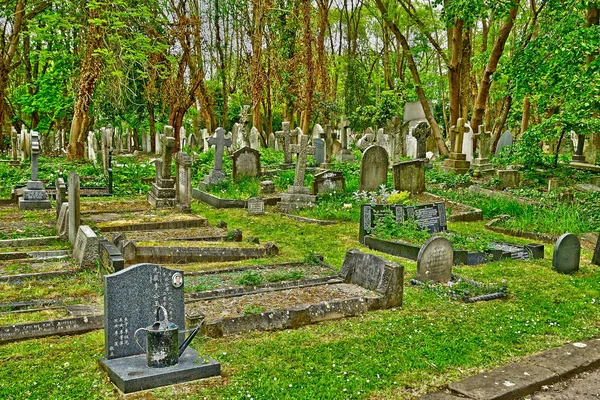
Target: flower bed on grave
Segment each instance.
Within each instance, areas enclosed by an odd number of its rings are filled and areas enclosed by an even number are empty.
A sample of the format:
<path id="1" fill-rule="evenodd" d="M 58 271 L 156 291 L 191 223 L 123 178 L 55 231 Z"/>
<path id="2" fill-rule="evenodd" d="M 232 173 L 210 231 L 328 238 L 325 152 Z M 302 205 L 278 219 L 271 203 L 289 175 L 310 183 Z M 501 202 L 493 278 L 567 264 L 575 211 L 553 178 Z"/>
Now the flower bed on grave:
<path id="1" fill-rule="evenodd" d="M 363 205 L 361 209 L 361 218 L 359 232 L 359 240 L 370 248 L 390 254 L 410 259 L 416 260 L 423 243 L 433 235 L 446 237 L 454 245 L 454 264 L 477 265 L 506 258 L 527 260 L 544 257 L 544 246 L 535 244 L 521 245 L 505 243 L 500 235 L 490 234 L 480 234 L 476 236 L 464 233 L 448 232 L 447 225 L 445 203 L 439 202 L 433 204 L 414 206 L 390 205 Z"/>

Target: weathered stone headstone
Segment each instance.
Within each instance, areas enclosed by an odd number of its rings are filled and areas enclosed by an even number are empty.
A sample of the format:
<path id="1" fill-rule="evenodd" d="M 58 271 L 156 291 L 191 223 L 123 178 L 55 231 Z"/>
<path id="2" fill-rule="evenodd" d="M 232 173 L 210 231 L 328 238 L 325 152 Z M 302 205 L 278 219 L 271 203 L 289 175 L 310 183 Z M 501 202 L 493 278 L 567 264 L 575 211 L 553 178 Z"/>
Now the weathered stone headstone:
<path id="1" fill-rule="evenodd" d="M 99 255 L 99 239 L 93 230 L 89 226 L 81 225 L 78 229 L 74 245 L 73 257 L 80 266 L 82 268 L 94 267 Z"/>
<path id="2" fill-rule="evenodd" d="M 513 136 L 511 132 L 509 131 L 505 131 L 500 138 L 497 144 L 496 148 L 496 152 L 495 153 L 497 157 L 501 152 L 503 148 L 509 146 L 513 144 Z"/>
<path id="3" fill-rule="evenodd" d="M 592 264 L 599 265 L 600 267 L 600 236 L 599 234 L 598 240 L 596 244 L 592 259 Z"/>
<path id="4" fill-rule="evenodd" d="M 426 151 L 427 153 L 426 147 L 427 141 L 431 133 L 431 129 L 428 123 L 424 122 L 420 122 L 414 129 L 412 134 L 415 139 L 417 143 L 416 150 L 416 159 L 426 159 Z"/>
<path id="5" fill-rule="evenodd" d="M 265 213 L 265 207 L 264 200 L 260 198 L 254 197 L 249 199 L 247 203 L 248 205 L 248 215 L 252 216 L 257 215 L 264 215 Z"/>
<path id="6" fill-rule="evenodd" d="M 473 130 L 468 123 L 465 123 L 465 131 L 463 137 L 462 151 L 466 156 L 466 161 L 472 162 L 473 158 L 474 149 L 473 148 Z"/>
<path id="7" fill-rule="evenodd" d="M 298 144 L 294 145 L 290 145 L 291 152 L 296 153 L 297 155 L 294 184 L 288 188 L 288 193 L 281 193 L 281 202 L 277 205 L 282 212 L 287 213 L 297 209 L 312 206 L 316 201 L 316 196 L 310 194 L 310 188 L 304 185 L 306 169 L 306 159 L 308 154 L 314 154 L 314 148 L 309 145 L 309 136 L 305 135 L 299 135 Z"/>
<path id="8" fill-rule="evenodd" d="M 68 208 L 68 203 L 64 201 L 61 205 L 59 213 L 57 220 L 57 235 L 63 239 L 68 240 L 68 233 L 69 227 L 68 220 L 69 222 L 68 215 L 69 217 Z"/>
<path id="9" fill-rule="evenodd" d="M 271 149 L 275 149 L 275 136 L 273 132 L 270 132 L 268 136 L 267 147 Z"/>
<path id="10" fill-rule="evenodd" d="M 423 158 L 410 161 L 397 163 L 393 167 L 393 171 L 394 189 L 400 191 L 406 191 L 413 194 L 421 193 L 425 191 L 425 161 Z"/>
<path id="11" fill-rule="evenodd" d="M 284 154 L 284 165 L 292 165 L 292 156 L 291 141 L 293 137 L 298 133 L 295 129 L 293 132 L 290 128 L 290 122 L 284 121 L 282 124 L 282 130 L 275 133 L 276 138 L 281 142 L 283 148 Z"/>
<path id="12" fill-rule="evenodd" d="M 317 164 L 318 165 L 323 164 L 325 161 L 325 140 L 321 138 L 313 138 L 312 141 L 314 149 L 314 157 Z"/>
<path id="13" fill-rule="evenodd" d="M 232 156 L 233 172 L 233 179 L 236 180 L 243 176 L 253 177 L 260 176 L 261 172 L 260 156 L 260 152 L 249 147 L 244 147 L 234 152 Z"/>
<path id="14" fill-rule="evenodd" d="M 355 284 L 377 293 L 383 296 L 385 303 L 382 308 L 395 307 L 402 306 L 404 266 L 387 260 L 381 257 L 370 254 L 364 253 L 356 249 L 352 249 L 347 252 L 345 258 L 340 274 L 341 278 L 347 283 Z"/>
<path id="15" fill-rule="evenodd" d="M 259 131 L 256 127 L 252 127 L 252 128 L 249 135 L 250 148 L 257 150 L 261 148 L 260 135 Z"/>
<path id="16" fill-rule="evenodd" d="M 465 128 L 465 121 L 463 118 L 459 118 L 456 126 L 451 127 L 452 135 L 454 138 L 454 146 L 448 159 L 444 161 L 443 165 L 441 167 L 442 170 L 455 172 L 457 174 L 466 174 L 470 167 L 470 162 L 466 158 L 466 154 L 463 153 L 463 148 Z"/>
<path id="17" fill-rule="evenodd" d="M 332 148 L 335 134 L 332 129 L 330 123 L 325 126 L 323 137 L 325 145 L 325 161 L 321 167 L 328 168 L 331 162 L 332 158 L 332 153 L 333 149 Z"/>
<path id="18" fill-rule="evenodd" d="M 243 105 L 240 111 L 239 121 L 238 140 L 238 149 L 246 146 L 250 148 L 250 139 L 249 141 L 250 128 L 249 126 L 251 117 L 250 112 L 250 105 Z"/>
<path id="19" fill-rule="evenodd" d="M 340 130 L 340 143 L 341 147 L 338 151 L 334 144 L 332 148 L 332 155 L 335 155 L 336 159 L 341 162 L 354 162 L 356 159 L 349 148 L 349 139 L 348 137 L 349 123 L 344 115 L 338 125 L 338 127 Z"/>
<path id="20" fill-rule="evenodd" d="M 556 243 L 554 249 L 552 266 L 555 271 L 565 274 L 571 274 L 576 272 L 579 270 L 581 250 L 580 242 L 577 236 L 573 234 L 568 233 L 561 236 Z"/>
<path id="21" fill-rule="evenodd" d="M 432 281 L 438 283 L 447 283 L 451 280 L 454 253 L 451 242 L 448 239 L 440 237 L 432 237 L 422 246 L 419 252 L 417 260 L 417 271 L 416 280 L 423 282 Z"/>
<path id="22" fill-rule="evenodd" d="M 121 271 L 104 276 L 104 305 L 105 357 L 99 360 L 101 365 L 120 390 L 126 393 L 203 378 L 220 374 L 220 364 L 209 357 L 199 357 L 196 351 L 188 347 L 180 357 L 178 365 L 165 368 L 149 368 L 143 350 L 136 343 L 135 333 L 138 329 L 152 326 L 157 320 L 157 307 L 162 306 L 167 310 L 168 320 L 179 328 L 178 343 L 182 345 L 184 338 L 185 319 L 184 310 L 184 271 L 172 270 L 153 264 L 137 264 Z M 142 347 L 146 347 L 146 338 L 141 332 L 137 337 Z"/>
<path id="23" fill-rule="evenodd" d="M 473 159 L 471 165 L 475 176 L 486 176 L 494 173 L 494 169 L 489 161 L 489 157 L 491 150 L 491 132 L 485 130 L 485 125 L 480 125 L 478 129 L 478 133 L 473 136 L 477 141 L 478 158 Z"/>
<path id="24" fill-rule="evenodd" d="M 408 134 L 405 138 L 405 148 L 406 156 L 411 158 L 412 159 L 416 159 L 417 157 L 417 152 L 418 142 L 416 138 L 410 134 Z"/>
<path id="25" fill-rule="evenodd" d="M 313 139 L 318 138 L 323 138 L 324 132 L 324 131 L 323 127 L 319 124 L 315 124 L 312 131 L 312 137 Z"/>
<path id="26" fill-rule="evenodd" d="M 509 188 L 516 188 L 520 186 L 522 172 L 515 170 L 497 170 L 497 174 L 500 181 L 499 187 L 502 189 Z"/>
<path id="27" fill-rule="evenodd" d="M 314 176 L 313 185 L 313 194 L 316 195 L 333 192 L 341 193 L 345 193 L 345 179 L 343 173 L 335 171 L 330 171 L 328 170 L 323 172 L 319 173 Z"/>
<path id="28" fill-rule="evenodd" d="M 387 175 L 389 163 L 388 155 L 386 151 L 383 147 L 374 145 L 365 150 L 361 161 L 360 174 L 360 190 L 365 191 L 375 191 L 383 184 L 384 186 L 387 182 Z"/>
<path id="29" fill-rule="evenodd" d="M 68 197 L 69 209 L 68 207 L 69 217 L 68 222 L 69 229 L 68 234 L 71 245 L 75 245 L 75 240 L 79 230 L 81 214 L 80 213 L 80 178 L 78 174 L 74 172 L 70 172 L 68 178 Z"/>
<path id="30" fill-rule="evenodd" d="M 23 196 L 19 200 L 19 210 L 44 209 L 51 208 L 50 200 L 42 182 L 38 178 L 38 156 L 40 151 L 39 144 L 39 132 L 31 131 L 31 161 L 32 175 L 31 180 L 28 181 L 27 186 L 23 191 Z"/>
<path id="31" fill-rule="evenodd" d="M 67 192 L 66 185 L 64 181 L 64 179 L 59 177 L 55 179 L 56 195 L 57 217 L 58 218 L 62 204 L 67 201 Z"/>
<path id="32" fill-rule="evenodd" d="M 156 178 L 151 190 L 147 195 L 147 199 L 151 206 L 156 208 L 171 207 L 175 206 L 176 200 L 175 180 L 171 177 L 172 153 L 176 144 L 174 136 L 174 128 L 170 126 L 164 126 L 164 134 L 160 137 L 161 159 L 155 160 L 156 172 Z"/>
<path id="33" fill-rule="evenodd" d="M 215 146 L 215 156 L 213 169 L 210 170 L 209 174 L 205 176 L 204 185 L 217 185 L 222 183 L 226 178 L 226 176 L 222 169 L 223 153 L 225 147 L 231 147 L 232 143 L 231 138 L 225 138 L 226 130 L 220 127 L 216 131 L 214 136 L 207 140 L 207 144 L 212 147 Z"/>
<path id="34" fill-rule="evenodd" d="M 367 128 L 367 129 L 362 137 L 356 142 L 356 146 L 361 150 L 364 151 L 369 147 L 376 144 L 376 137 L 371 128 Z"/>
<path id="35" fill-rule="evenodd" d="M 260 192 L 263 194 L 271 194 L 275 192 L 275 185 L 273 181 L 269 180 L 259 182 L 261 187 Z"/>
<path id="36" fill-rule="evenodd" d="M 176 192 L 177 208 L 183 212 L 187 213 L 191 212 L 191 200 L 192 196 L 191 183 L 192 178 L 191 174 L 192 158 L 186 153 L 182 151 L 177 153 L 175 158 L 177 175 L 176 176 Z"/>
<path id="37" fill-rule="evenodd" d="M 125 262 L 123 257 L 121 253 L 117 247 L 111 242 L 104 239 L 100 240 L 99 249 L 99 257 L 101 268 L 102 266 L 103 275 L 111 274 L 123 270 L 125 267 Z"/>

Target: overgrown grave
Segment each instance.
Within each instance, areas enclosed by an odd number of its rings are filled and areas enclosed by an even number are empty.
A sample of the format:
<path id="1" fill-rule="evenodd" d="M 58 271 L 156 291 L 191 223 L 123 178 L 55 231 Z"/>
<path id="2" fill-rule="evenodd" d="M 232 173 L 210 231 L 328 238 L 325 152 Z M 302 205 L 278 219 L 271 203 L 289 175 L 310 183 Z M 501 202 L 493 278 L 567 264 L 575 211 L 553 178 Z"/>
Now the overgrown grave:
<path id="1" fill-rule="evenodd" d="M 219 287 L 191 294 L 186 313 L 187 324 L 194 325 L 204 320 L 204 335 L 215 337 L 256 330 L 273 330 L 294 328 L 323 321 L 359 315 L 371 310 L 402 306 L 403 282 L 403 267 L 379 257 L 351 249 L 346 255 L 340 275 L 330 275 L 333 270 L 329 268 L 313 269 L 306 279 L 299 279 L 280 282 L 258 284 L 258 276 L 267 276 L 266 272 L 261 275 L 258 269 L 247 269 L 243 271 L 214 272 L 197 275 L 204 278 L 203 284 L 212 284 L 223 286 L 237 284 L 237 288 Z M 291 272 L 278 268 L 276 272 L 280 276 L 295 277 Z M 294 266 L 293 271 L 301 271 Z M 237 278 L 230 275 L 238 273 Z"/>
<path id="2" fill-rule="evenodd" d="M 390 254 L 410 259 L 417 260 L 419 252 L 422 247 L 419 241 L 426 241 L 430 235 L 439 233 L 458 240 L 459 236 L 447 230 L 446 205 L 442 202 L 414 206 L 392 205 L 377 205 L 365 204 L 361 206 L 361 215 L 359 231 L 359 241 L 370 248 Z M 505 258 L 519 259 L 523 260 L 540 258 L 544 257 L 544 245 L 530 244 L 524 246 L 508 243 L 498 243 L 493 242 L 485 244 L 479 251 L 453 250 L 455 264 L 476 265 Z M 389 235 L 391 240 L 374 236 L 377 231 L 381 234 Z"/>

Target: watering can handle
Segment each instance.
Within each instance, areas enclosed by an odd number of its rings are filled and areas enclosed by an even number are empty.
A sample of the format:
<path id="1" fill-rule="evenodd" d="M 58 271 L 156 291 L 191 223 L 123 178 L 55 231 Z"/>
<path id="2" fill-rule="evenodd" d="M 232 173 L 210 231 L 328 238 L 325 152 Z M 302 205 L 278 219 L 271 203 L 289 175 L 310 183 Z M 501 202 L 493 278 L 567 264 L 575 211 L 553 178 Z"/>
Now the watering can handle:
<path id="1" fill-rule="evenodd" d="M 147 331 L 147 329 L 143 327 L 138 329 L 137 329 L 134 334 L 134 339 L 136 343 L 142 350 L 142 351 L 146 351 L 145 350 L 141 345 L 138 340 L 137 337 L 138 332 L 143 330 L 146 331 Z"/>
<path id="2" fill-rule="evenodd" d="M 162 309 L 164 315 L 165 325 L 167 328 L 168 330 L 169 323 L 168 314 L 166 308 L 162 306 L 157 306 L 156 313 L 156 321 L 159 321 L 160 311 Z"/>

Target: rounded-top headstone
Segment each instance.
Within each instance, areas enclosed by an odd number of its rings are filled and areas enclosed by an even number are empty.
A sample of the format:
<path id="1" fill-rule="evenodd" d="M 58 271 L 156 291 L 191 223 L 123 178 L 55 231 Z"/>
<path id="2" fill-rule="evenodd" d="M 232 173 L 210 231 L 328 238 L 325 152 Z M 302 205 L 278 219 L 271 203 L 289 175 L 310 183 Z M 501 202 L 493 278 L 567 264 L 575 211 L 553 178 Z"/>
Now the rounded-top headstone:
<path id="1" fill-rule="evenodd" d="M 553 269 L 560 273 L 569 274 L 579 271 L 581 249 L 580 242 L 577 236 L 573 234 L 567 233 L 559 238 L 555 245 L 553 257 Z"/>
<path id="2" fill-rule="evenodd" d="M 388 153 L 383 147 L 375 145 L 369 147 L 364 151 L 360 169 L 360 190 L 369 191 L 376 191 L 380 185 L 387 183 L 387 175 L 389 163 Z"/>
<path id="3" fill-rule="evenodd" d="M 452 268 L 454 260 L 453 258 L 454 254 L 451 242 L 447 239 L 442 237 L 432 237 L 422 246 L 418 254 L 417 261 L 417 274 L 416 279 L 422 282 L 432 281 L 438 283 L 446 283 L 451 280 Z"/>

